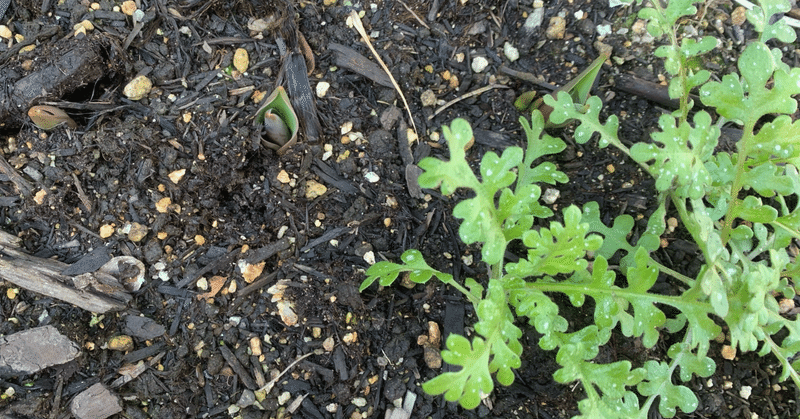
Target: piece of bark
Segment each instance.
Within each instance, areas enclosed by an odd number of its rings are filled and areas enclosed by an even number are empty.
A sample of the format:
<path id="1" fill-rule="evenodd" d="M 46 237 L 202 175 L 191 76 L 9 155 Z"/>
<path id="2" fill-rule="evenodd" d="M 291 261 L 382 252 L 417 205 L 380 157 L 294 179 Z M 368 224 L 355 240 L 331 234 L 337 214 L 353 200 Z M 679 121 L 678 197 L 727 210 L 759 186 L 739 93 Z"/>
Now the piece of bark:
<path id="1" fill-rule="evenodd" d="M 113 276 L 101 272 L 87 273 L 76 276 L 68 276 L 61 273 L 70 265 L 56 260 L 40 258 L 26 254 L 19 246 L 19 239 L 12 235 L 0 231 L 0 279 L 5 280 L 28 290 L 75 305 L 85 310 L 97 313 L 123 310 L 132 297 Z"/>
<path id="2" fill-rule="evenodd" d="M 668 91 L 668 86 L 644 80 L 632 75 L 622 74 L 615 77 L 615 89 L 638 96 L 666 107 L 673 109 L 677 109 L 680 105 L 679 100 L 670 98 Z M 693 94 L 689 97 L 694 101 L 696 105 L 702 105 L 698 96 Z"/>
<path id="3" fill-rule="evenodd" d="M 229 348 L 223 345 L 220 345 L 219 349 L 224 359 L 238 376 L 242 383 L 249 389 L 254 390 L 259 388 L 256 384 L 254 380 Z"/>
<path id="4" fill-rule="evenodd" d="M 41 58 L 34 61 L 34 70 L 28 73 L 20 66 L 21 60 L 11 60 L 6 64 L 0 66 L 0 85 L 7 87 L 0 90 L 0 120 L 4 123 L 6 128 L 16 128 L 28 121 L 27 112 L 30 107 L 43 99 L 57 100 L 83 86 L 91 85 L 101 78 L 117 64 L 119 60 L 103 58 L 108 40 L 98 35 L 90 35 L 81 40 L 71 38 L 58 41 L 49 45 L 42 45 L 36 56 Z"/>
<path id="5" fill-rule="evenodd" d="M 12 167 L 7 161 L 1 153 L 0 155 L 0 173 L 5 174 L 14 185 L 18 193 L 19 193 L 26 197 L 30 197 L 33 186 Z"/>
<path id="6" fill-rule="evenodd" d="M 71 403 L 70 410 L 73 415 L 79 419 L 104 419 L 122 411 L 122 407 L 119 398 L 101 383 L 96 383 L 76 396 Z"/>
<path id="7" fill-rule="evenodd" d="M 379 66 L 354 50 L 341 44 L 333 43 L 329 43 L 328 49 L 335 53 L 336 65 L 355 72 L 381 85 L 390 88 L 394 88 L 391 80 L 383 69 Z"/>
<path id="8" fill-rule="evenodd" d="M 154 339 L 166 333 L 166 328 L 150 318 L 140 316 L 128 315 L 125 319 L 125 325 L 124 332 L 141 339 L 148 340 Z"/>
<path id="9" fill-rule="evenodd" d="M 31 329 L 0 338 L 0 377 L 6 377 L 30 375 L 52 366 L 67 363 L 78 357 L 81 353 L 78 345 L 74 343 L 52 326 L 45 326 Z"/>
<path id="10" fill-rule="evenodd" d="M 112 258 L 110 253 L 105 245 L 97 247 L 82 257 L 63 271 L 61 273 L 67 276 L 73 276 L 97 271 L 108 262 Z"/>

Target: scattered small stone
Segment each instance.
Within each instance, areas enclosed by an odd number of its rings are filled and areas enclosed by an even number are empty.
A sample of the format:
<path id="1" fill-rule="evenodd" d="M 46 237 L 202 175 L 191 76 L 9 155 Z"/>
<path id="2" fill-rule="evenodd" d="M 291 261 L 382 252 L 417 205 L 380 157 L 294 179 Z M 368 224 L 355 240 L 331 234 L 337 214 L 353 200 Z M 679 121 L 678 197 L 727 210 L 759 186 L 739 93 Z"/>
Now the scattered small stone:
<path id="1" fill-rule="evenodd" d="M 265 260 L 259 263 L 253 264 L 248 263 L 246 260 L 242 259 L 237 262 L 237 265 L 241 274 L 246 283 L 251 283 L 262 274 L 262 273 L 266 264 Z"/>
<path id="2" fill-rule="evenodd" d="M 467 31 L 467 35 L 473 36 L 474 35 L 478 35 L 484 33 L 486 30 L 486 25 L 487 25 L 485 20 L 479 20 L 468 27 Z"/>
<path id="3" fill-rule="evenodd" d="M 0 35 L 3 39 L 10 40 L 13 36 L 13 35 L 10 29 L 5 25 L 0 25 Z"/>
<path id="4" fill-rule="evenodd" d="M 375 183 L 379 181 L 380 179 L 379 175 L 374 172 L 370 171 L 364 174 L 364 176 L 367 181 L 371 183 Z"/>
<path id="5" fill-rule="evenodd" d="M 321 196 L 327 192 L 327 187 L 324 185 L 311 179 L 306 181 L 306 188 L 305 197 L 308 199 L 314 199 Z"/>
<path id="6" fill-rule="evenodd" d="M 323 349 L 327 352 L 332 352 L 335 346 L 334 337 L 330 336 L 323 341 Z"/>
<path id="7" fill-rule="evenodd" d="M 108 342 L 108 349 L 117 351 L 126 352 L 133 350 L 134 346 L 133 340 L 130 336 L 126 335 L 119 335 L 111 338 Z"/>
<path id="8" fill-rule="evenodd" d="M 182 179 L 186 172 L 186 169 L 180 169 L 172 172 L 168 174 L 169 179 L 175 184 L 178 184 L 181 179 Z"/>
<path id="9" fill-rule="evenodd" d="M 721 349 L 721 356 L 725 359 L 729 360 L 733 360 L 736 356 L 736 348 L 729 345 L 724 345 Z"/>
<path id="10" fill-rule="evenodd" d="M 746 400 L 751 396 L 752 392 L 752 386 L 748 386 L 744 385 L 746 386 L 742 386 L 739 393 L 740 397 L 741 397 Z"/>
<path id="11" fill-rule="evenodd" d="M 390 106 L 381 113 L 380 118 L 380 122 L 383 129 L 389 131 L 393 129 L 401 117 L 402 115 L 400 108 L 396 106 Z"/>
<path id="12" fill-rule="evenodd" d="M 139 223 L 133 222 L 135 223 L 131 223 L 126 227 L 128 239 L 134 242 L 138 242 L 145 238 L 148 233 L 149 229 L 148 227 L 143 225 Z"/>
<path id="13" fill-rule="evenodd" d="M 276 305 L 278 309 L 278 313 L 283 323 L 290 327 L 295 326 L 298 322 L 298 316 L 294 311 L 291 303 L 287 301 L 277 301 Z"/>
<path id="14" fill-rule="evenodd" d="M 136 101 L 141 99 L 147 96 L 152 88 L 152 82 L 145 76 L 141 75 L 136 77 L 123 88 L 123 93 L 128 99 Z"/>
<path id="15" fill-rule="evenodd" d="M 549 26 L 546 31 L 545 35 L 547 39 L 563 39 L 565 35 L 566 27 L 566 21 L 563 17 L 557 16 L 553 16 L 549 22 Z"/>
<path id="16" fill-rule="evenodd" d="M 233 65 L 235 69 L 241 73 L 245 73 L 249 66 L 249 55 L 247 51 L 243 48 L 236 48 L 233 59 Z"/>
<path id="17" fill-rule="evenodd" d="M 737 6 L 731 14 L 731 24 L 735 26 L 741 26 L 746 20 L 746 9 L 742 6 Z"/>
<path id="18" fill-rule="evenodd" d="M 325 97 L 330 87 L 330 83 L 324 81 L 320 81 L 316 86 L 316 93 L 317 97 L 321 98 Z"/>
<path id="19" fill-rule="evenodd" d="M 471 66 L 472 70 L 477 73 L 481 73 L 484 69 L 485 70 L 488 65 L 488 60 L 484 57 L 478 56 L 473 59 Z"/>
<path id="20" fill-rule="evenodd" d="M 101 226 L 99 230 L 99 233 L 100 237 L 104 239 L 112 236 L 114 232 L 114 224 L 106 224 L 102 226 Z"/>
<path id="21" fill-rule="evenodd" d="M 357 342 L 357 332 L 352 332 L 345 334 L 342 338 L 342 342 L 349 345 L 350 344 Z"/>
<path id="22" fill-rule="evenodd" d="M 607 44 L 604 43 L 599 40 L 596 40 L 593 45 L 598 54 L 602 54 L 606 53 L 610 54 L 613 52 L 613 48 L 611 45 Z"/>
<path id="23" fill-rule="evenodd" d="M 504 53 L 507 59 L 512 62 L 516 61 L 520 57 L 519 50 L 515 47 L 509 42 L 506 42 L 504 45 Z"/>
<path id="24" fill-rule="evenodd" d="M 599 25 L 596 27 L 596 31 L 599 37 L 604 37 L 610 35 L 612 32 L 611 25 L 609 24 L 605 24 L 603 25 Z"/>
<path id="25" fill-rule="evenodd" d="M 534 9 L 532 13 L 527 17 L 525 22 L 523 26 L 526 31 L 531 32 L 542 25 L 544 17 L 544 7 L 539 7 Z"/>
<path id="26" fill-rule="evenodd" d="M 436 103 L 437 98 L 436 97 L 435 93 L 430 89 L 425 89 L 427 90 L 423 91 L 420 97 L 421 102 L 423 107 L 434 106 Z"/>
<path id="27" fill-rule="evenodd" d="M 794 300 L 790 299 L 784 298 L 779 301 L 779 311 L 782 315 L 790 311 L 795 308 Z"/>
<path id="28" fill-rule="evenodd" d="M 135 11 L 137 10 L 136 3 L 132 0 L 127 0 L 122 3 L 120 10 L 123 13 L 129 16 L 132 16 Z"/>
<path id="29" fill-rule="evenodd" d="M 266 30 L 270 27 L 270 23 L 263 19 L 256 19 L 248 22 L 247 26 L 249 30 L 256 33 L 260 33 Z"/>
<path id="30" fill-rule="evenodd" d="M 156 202 L 155 206 L 156 210 L 160 213 L 165 213 L 168 211 L 169 207 L 171 204 L 171 200 L 169 197 L 165 197 Z"/>
<path id="31" fill-rule="evenodd" d="M 544 193 L 542 197 L 542 199 L 546 204 L 551 205 L 556 202 L 560 195 L 560 191 L 557 189 L 551 188 L 547 188 Z"/>
<path id="32" fill-rule="evenodd" d="M 290 183 L 291 179 L 289 175 L 285 170 L 281 170 L 276 177 L 279 182 L 285 184 Z"/>
<path id="33" fill-rule="evenodd" d="M 370 265 L 374 265 L 376 262 L 375 258 L 374 253 L 373 251 L 368 251 L 363 255 L 363 259 Z"/>
<path id="34" fill-rule="evenodd" d="M 256 400 L 255 394 L 252 390 L 244 389 L 241 396 L 236 404 L 238 407 L 243 408 L 253 405 Z"/>
<path id="35" fill-rule="evenodd" d="M 47 192 L 43 189 L 38 191 L 37 192 L 34 197 L 34 201 L 38 204 L 36 205 L 42 205 L 44 201 L 44 199 L 47 194 Z"/>

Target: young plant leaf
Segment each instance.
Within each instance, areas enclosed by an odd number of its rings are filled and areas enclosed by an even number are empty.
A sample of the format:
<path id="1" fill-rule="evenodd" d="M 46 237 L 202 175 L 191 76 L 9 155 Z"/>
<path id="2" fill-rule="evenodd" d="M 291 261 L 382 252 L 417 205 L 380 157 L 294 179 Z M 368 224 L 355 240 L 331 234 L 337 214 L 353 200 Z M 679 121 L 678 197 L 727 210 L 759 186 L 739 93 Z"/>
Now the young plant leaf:
<path id="1" fill-rule="evenodd" d="M 760 42 L 766 42 L 771 39 L 776 38 L 781 42 L 791 44 L 796 40 L 796 32 L 782 19 L 777 19 L 774 24 L 769 22 L 774 14 L 783 14 L 791 9 L 791 3 L 787 0 L 761 0 L 759 6 L 755 6 L 746 13 L 747 18 L 754 27 L 756 31 L 761 33 Z"/>
<path id="2" fill-rule="evenodd" d="M 641 395 L 646 396 L 655 395 L 659 395 L 659 413 L 664 417 L 671 418 L 676 415 L 678 406 L 684 412 L 692 412 L 698 407 L 698 399 L 692 390 L 685 386 L 672 384 L 672 370 L 667 362 L 650 360 L 643 365 L 646 372 L 647 379 L 639 384 L 638 383 L 637 389 Z"/>
<path id="3" fill-rule="evenodd" d="M 616 115 L 610 115 L 604 125 L 599 120 L 600 111 L 602 107 L 602 101 L 596 96 L 589 97 L 583 107 L 576 107 L 572 98 L 564 92 L 559 92 L 556 99 L 546 95 L 543 101 L 554 108 L 550 116 L 550 121 L 555 124 L 560 124 L 572 119 L 577 119 L 582 123 L 575 129 L 574 140 L 580 144 L 588 142 L 596 131 L 601 135 L 597 146 L 604 148 L 611 144 L 622 145 L 618 138 L 619 121 Z"/>
<path id="4" fill-rule="evenodd" d="M 377 280 L 381 286 L 388 286 L 392 285 L 400 273 L 408 272 L 410 281 L 416 283 L 424 283 L 434 276 L 444 283 L 451 283 L 453 280 L 452 275 L 441 272 L 430 267 L 425 261 L 421 253 L 415 249 L 410 249 L 401 254 L 401 260 L 405 263 L 402 265 L 386 261 L 381 261 L 376 263 L 366 270 L 367 277 L 362 283 L 359 288 L 360 292 L 364 290 Z"/>
<path id="5" fill-rule="evenodd" d="M 700 89 L 700 98 L 705 105 L 717 108 L 718 113 L 728 119 L 738 121 L 745 124 L 754 123 L 764 115 L 771 113 L 793 114 L 797 107 L 796 100 L 791 96 L 800 94 L 800 68 L 794 68 L 789 72 L 784 71 L 777 68 L 775 57 L 765 44 L 755 41 L 747 46 L 738 61 L 738 66 L 742 75 L 742 81 L 735 75 L 727 75 L 723 77 L 721 82 L 708 82 Z M 766 88 L 766 82 L 772 77 L 774 83 L 771 88 Z"/>
<path id="6" fill-rule="evenodd" d="M 444 394 L 447 401 L 458 401 L 464 408 L 471 409 L 477 406 L 485 395 L 490 394 L 493 388 L 492 373 L 496 372 L 498 380 L 501 384 L 510 385 L 514 380 L 513 369 L 520 368 L 521 362 L 519 356 L 523 348 L 518 340 L 522 333 L 513 323 L 514 319 L 505 299 L 505 292 L 498 281 L 490 281 L 486 298 L 479 303 L 476 310 L 479 320 L 475 325 L 475 331 L 483 337 L 475 337 L 471 345 L 466 338 L 453 334 L 449 336 L 446 343 L 447 349 L 442 352 L 442 359 L 447 363 L 462 367 L 459 371 L 442 374 L 423 384 L 423 389 L 430 394 Z"/>
<path id="7" fill-rule="evenodd" d="M 592 88 L 596 81 L 603 64 L 610 56 L 610 52 L 604 52 L 597 58 L 585 69 L 578 75 L 565 85 L 557 89 L 547 96 L 555 97 L 560 92 L 566 92 L 573 100 L 575 104 L 583 105 L 589 96 Z M 531 112 L 537 110 L 543 115 L 546 123 L 545 127 L 550 128 L 563 124 L 552 124 L 549 117 L 553 109 L 550 105 L 545 103 L 543 97 L 541 97 L 531 103 L 532 97 L 531 92 L 525 92 L 515 102 L 515 106 L 522 112 Z"/>
<path id="8" fill-rule="evenodd" d="M 549 228 L 543 228 L 538 231 L 534 230 L 526 231 L 522 236 L 522 241 L 528 249 L 528 259 L 521 259 L 516 263 L 506 264 L 509 274 L 522 278 L 535 276 L 563 274 L 585 269 L 589 262 L 585 258 L 586 251 L 595 251 L 602 245 L 602 237 L 595 235 L 586 235 L 589 231 L 589 225 L 581 222 L 581 213 L 577 206 L 571 206 L 564 210 L 564 224 L 552 222 Z"/>
<path id="9" fill-rule="evenodd" d="M 662 115 L 659 121 L 659 125 L 662 131 L 652 134 L 654 144 L 636 143 L 631 149 L 631 157 L 638 162 L 650 164 L 650 171 L 656 179 L 656 190 L 663 191 L 674 187 L 677 196 L 698 199 L 704 195 L 711 182 L 711 178 L 705 166 L 705 162 L 710 158 L 717 143 L 720 132 L 718 127 L 711 125 L 711 119 L 707 112 L 701 111 L 696 114 L 694 120 L 694 128 L 684 121 L 679 127 L 675 126 L 675 118 L 670 115 Z"/>

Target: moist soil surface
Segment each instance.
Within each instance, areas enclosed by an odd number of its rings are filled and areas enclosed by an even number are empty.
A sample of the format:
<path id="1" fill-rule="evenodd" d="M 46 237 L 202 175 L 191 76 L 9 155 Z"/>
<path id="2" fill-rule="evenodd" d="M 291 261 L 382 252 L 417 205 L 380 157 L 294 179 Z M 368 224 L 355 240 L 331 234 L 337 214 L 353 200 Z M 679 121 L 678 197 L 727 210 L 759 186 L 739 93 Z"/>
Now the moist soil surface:
<path id="1" fill-rule="evenodd" d="M 456 118 L 466 118 L 475 130 L 475 143 L 466 156 L 476 167 L 484 153 L 525 142 L 514 100 L 521 92 L 565 84 L 606 49 L 613 51 L 593 91 L 621 121 L 621 138 L 630 143 L 645 139 L 659 116 L 671 109 L 618 88 L 625 76 L 663 84 L 663 65 L 652 54 L 658 44 L 635 25 L 637 8 L 611 8 L 603 1 L 454 1 L 299 2 L 141 0 L 142 15 L 125 14 L 127 3 L 14 0 L 0 21 L 35 49 L 19 51 L 19 40 L 4 40 L 0 48 L 3 84 L 0 147 L 8 165 L 0 175 L 0 229 L 19 238 L 27 254 L 80 266 L 98 264 L 113 256 L 132 256 L 145 264 L 145 282 L 121 311 L 97 314 L 4 282 L 0 334 L 6 335 L 50 324 L 82 348 L 76 360 L 35 373 L 3 378 L 0 415 L 9 418 L 69 418 L 72 399 L 96 382 L 110 386 L 130 366 L 142 361 L 146 367 L 129 382 L 111 387 L 126 418 L 271 417 L 336 418 L 383 417 L 387 410 L 415 398 L 407 418 L 497 417 L 566 418 L 576 415 L 581 386 L 556 384 L 554 353 L 539 349 L 537 332 L 522 320 L 524 352 L 513 386 L 497 388 L 475 411 L 423 393 L 420 384 L 448 368 L 420 337 L 471 332 L 474 308 L 455 290 L 437 283 L 358 290 L 368 267 L 376 260 L 397 261 L 404 250 L 418 248 L 432 266 L 463 279 L 487 280 L 479 249 L 459 241 L 452 207 L 464 194 L 449 197 L 416 187 L 413 164 L 427 156 L 448 157 L 440 128 Z M 631 214 L 641 232 L 656 202 L 653 182 L 631 161 L 613 149 L 574 143 L 568 127 L 551 132 L 568 142 L 566 151 L 550 159 L 571 178 L 568 184 L 543 185 L 559 193 L 550 207 L 559 215 L 564 207 L 597 201 L 607 224 L 620 214 Z M 717 369 L 713 376 L 688 382 L 701 404 L 688 418 L 797 418 L 798 391 L 790 382 L 777 384 L 777 360 L 746 353 L 728 361 L 721 356 L 722 343 L 711 343 Z M 730 18 L 737 4 L 723 1 L 704 4 L 697 15 L 682 22 L 684 34 L 709 33 L 721 38 L 720 46 L 702 66 L 721 73 L 731 69 L 751 28 Z M 298 139 L 282 155 L 268 145 L 254 116 L 278 83 L 317 102 L 294 100 L 302 123 Z M 678 227 L 655 257 L 674 269 L 692 276 L 701 266 L 697 249 Z M 637 364 L 665 356 L 667 342 L 650 349 L 617 333 L 599 355 L 601 361 L 628 359 Z M 46 131 L 33 124 L 26 111 L 35 104 L 61 107 L 76 122 Z M 352 10 L 359 11 L 368 36 L 404 94 L 409 110 L 356 30 L 346 22 Z M 592 306 L 574 308 L 563 298 L 562 313 L 576 329 L 592 322 Z M 123 88 L 139 74 L 152 81 L 152 89 L 139 100 L 129 100 Z M 156 334 L 141 333 L 131 326 L 130 317 L 147 317 Z M 239 47 L 249 53 L 245 72 L 233 55 Z M 94 28 L 76 34 L 74 25 L 88 19 Z M 113 337 L 131 336 L 131 345 L 115 347 Z M 509 42 L 520 56 L 514 62 L 503 48 Z M 489 64 L 478 73 L 472 65 L 478 56 Z M 534 84 L 508 68 L 539 79 Z M 313 113 L 318 115 L 320 131 L 314 133 Z"/>

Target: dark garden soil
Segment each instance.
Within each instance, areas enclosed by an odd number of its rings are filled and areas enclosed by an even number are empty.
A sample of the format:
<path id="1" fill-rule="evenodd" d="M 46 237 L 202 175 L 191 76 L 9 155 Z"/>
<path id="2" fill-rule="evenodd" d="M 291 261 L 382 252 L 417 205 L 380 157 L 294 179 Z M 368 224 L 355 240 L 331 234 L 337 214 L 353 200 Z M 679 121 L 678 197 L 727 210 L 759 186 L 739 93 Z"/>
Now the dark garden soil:
<path id="1" fill-rule="evenodd" d="M 457 117 L 468 119 L 477 134 L 467 157 L 476 164 L 484 153 L 524 142 L 513 100 L 522 91 L 564 84 L 596 58 L 603 47 L 614 50 L 595 91 L 621 120 L 621 137 L 630 142 L 644 139 L 666 108 L 618 88 L 625 75 L 659 83 L 663 67 L 653 55 L 654 43 L 634 27 L 636 9 L 608 7 L 607 2 L 575 0 L 551 2 L 462 0 L 347 2 L 295 2 L 293 12 L 281 1 L 140 1 L 144 16 L 138 24 L 114 2 L 45 1 L 13 0 L 0 22 L 36 48 L 20 53 L 18 40 L 3 39 L 0 48 L 0 155 L 7 163 L 0 171 L 0 229 L 17 237 L 27 255 L 74 264 L 73 275 L 95 270 L 112 256 L 133 256 L 146 267 L 145 282 L 121 311 L 98 314 L 2 280 L 0 336 L 50 324 L 81 348 L 76 360 L 32 373 L 1 376 L 0 418 L 67 418 L 77 395 L 99 382 L 119 398 L 124 418 L 243 417 L 376 418 L 416 397 L 407 418 L 493 417 L 564 418 L 576 415 L 582 388 L 553 382 L 554 353 L 539 349 L 537 333 L 520 320 L 524 333 L 523 363 L 512 386 L 500 388 L 473 412 L 423 393 L 419 385 L 447 368 L 435 367 L 438 352 L 418 343 L 431 334 L 469 333 L 474 311 L 456 291 L 436 283 L 357 291 L 370 260 L 397 260 L 404 249 L 419 248 L 431 265 L 460 278 L 486 279 L 477 248 L 460 243 L 451 210 L 456 198 L 414 188 L 413 174 L 405 168 L 426 156 L 447 156 L 440 128 Z M 559 191 L 553 210 L 597 200 L 607 223 L 620 214 L 633 215 L 641 232 L 654 205 L 653 184 L 634 163 L 613 150 L 574 144 L 568 128 L 555 132 L 571 145 L 554 160 L 571 182 L 550 187 Z M 712 377 L 689 382 L 702 402 L 691 418 L 797 418 L 798 391 L 790 382 L 777 384 L 777 361 L 747 353 L 731 361 L 721 358 L 722 341 L 711 346 L 718 368 Z M 263 143 L 253 120 L 262 98 L 272 92 L 281 73 L 280 36 L 291 50 L 288 80 L 303 80 L 302 37 L 293 36 L 295 24 L 316 58 L 308 77 L 322 131 L 315 141 L 302 130 L 298 142 L 280 157 Z M 730 16 L 736 5 L 726 0 L 706 4 L 685 28 L 721 37 L 715 60 L 699 64 L 721 72 L 732 67 L 749 28 L 735 25 Z M 404 93 L 419 137 L 416 141 L 402 100 L 380 71 L 347 59 L 377 61 L 347 20 L 351 10 L 361 11 L 367 33 Z M 691 274 L 700 266 L 695 246 L 677 230 L 656 256 L 674 269 Z M 617 334 L 600 355 L 602 361 L 660 359 L 669 344 L 648 348 Z M 26 114 L 31 105 L 56 105 L 73 117 L 77 127 L 36 128 Z M 154 87 L 142 100 L 131 101 L 122 90 L 136 75 L 147 75 Z M 572 308 L 565 299 L 562 312 L 577 328 L 592 322 L 592 307 Z M 237 47 L 249 52 L 249 68 L 243 73 L 229 71 Z M 129 383 L 113 384 L 141 360 L 143 367 Z M 496 87 L 458 101 L 437 114 L 440 105 L 487 86 Z M 539 8 L 542 24 L 528 31 L 522 25 Z M 507 41 L 518 49 L 520 58 L 512 63 L 502 49 Z M 478 74 L 470 66 L 476 56 L 486 57 L 489 66 Z M 539 77 L 540 85 L 510 74 L 504 67 Z M 89 19 L 95 29 L 75 35 L 74 24 Z M 132 336 L 132 345 L 116 347 L 114 336 Z M 135 317 L 147 318 L 149 334 L 136 327 Z M 554 17 L 564 17 L 567 27 L 559 31 Z M 315 91 L 322 82 L 331 86 L 323 96 Z"/>

